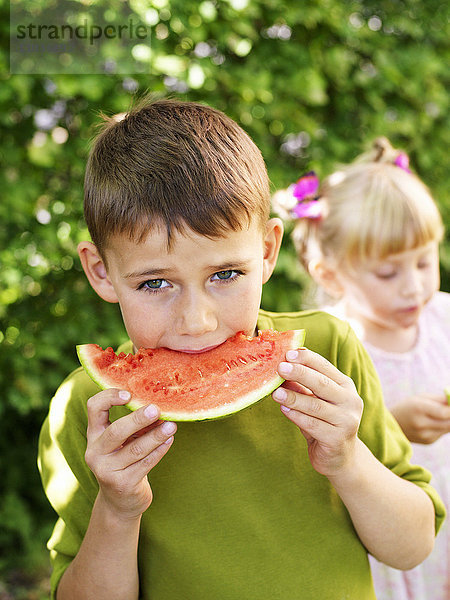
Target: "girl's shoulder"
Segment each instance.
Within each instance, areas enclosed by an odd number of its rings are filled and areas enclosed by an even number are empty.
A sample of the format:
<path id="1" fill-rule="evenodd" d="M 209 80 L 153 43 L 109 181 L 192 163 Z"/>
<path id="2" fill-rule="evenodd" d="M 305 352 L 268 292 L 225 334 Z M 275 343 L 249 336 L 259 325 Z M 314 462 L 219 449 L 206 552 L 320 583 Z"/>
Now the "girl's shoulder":
<path id="1" fill-rule="evenodd" d="M 446 307 L 450 306 L 450 293 L 443 291 L 437 291 L 434 295 L 432 301 L 434 303 L 437 305 L 446 306 Z"/>
<path id="2" fill-rule="evenodd" d="M 444 348 L 449 348 L 450 340 L 450 294 L 445 292 L 436 292 L 425 308 L 421 316 L 419 327 L 419 335 L 417 347 L 428 352 L 431 348 L 435 347 L 439 339 L 440 352 L 444 351 Z"/>
<path id="3" fill-rule="evenodd" d="M 439 291 L 434 294 L 434 295 L 426 307 L 424 314 L 426 317 L 438 320 L 444 325 L 446 323 L 450 323 L 450 293 Z"/>

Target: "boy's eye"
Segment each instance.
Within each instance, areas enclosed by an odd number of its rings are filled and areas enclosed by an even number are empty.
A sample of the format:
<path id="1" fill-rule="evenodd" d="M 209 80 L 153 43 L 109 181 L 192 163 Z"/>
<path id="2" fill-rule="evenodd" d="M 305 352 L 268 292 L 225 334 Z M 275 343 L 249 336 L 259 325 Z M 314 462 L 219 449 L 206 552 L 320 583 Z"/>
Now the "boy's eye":
<path id="1" fill-rule="evenodd" d="M 140 285 L 138 289 L 141 289 L 151 291 L 157 291 L 169 286 L 169 284 L 166 280 L 162 279 L 152 279 L 154 280 L 150 280 L 146 281 Z"/>
<path id="2" fill-rule="evenodd" d="M 239 271 L 233 270 L 223 270 L 225 271 L 220 271 L 214 274 L 211 278 L 213 280 L 233 280 L 238 278 L 238 277 L 243 274 Z"/>
<path id="3" fill-rule="evenodd" d="M 219 280 L 220 279 L 227 279 L 231 278 L 234 272 L 235 271 L 229 270 L 225 270 L 227 271 L 221 271 L 216 274 Z"/>

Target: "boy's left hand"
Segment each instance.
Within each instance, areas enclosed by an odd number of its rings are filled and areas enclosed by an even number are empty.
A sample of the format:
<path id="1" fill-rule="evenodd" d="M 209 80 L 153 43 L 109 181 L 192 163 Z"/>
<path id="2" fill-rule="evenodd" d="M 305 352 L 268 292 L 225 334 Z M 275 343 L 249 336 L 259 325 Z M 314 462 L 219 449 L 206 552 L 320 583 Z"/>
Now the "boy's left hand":
<path id="1" fill-rule="evenodd" d="M 287 361 L 279 364 L 279 374 L 287 381 L 273 393 L 273 398 L 281 404 L 281 409 L 288 419 L 298 426 L 307 441 L 310 460 L 316 471 L 328 477 L 335 475 L 351 461 L 356 446 L 358 430 L 363 409 L 363 401 L 358 395 L 352 379 L 342 373 L 322 356 L 305 348 L 294 351 L 289 351 L 286 356 Z"/>

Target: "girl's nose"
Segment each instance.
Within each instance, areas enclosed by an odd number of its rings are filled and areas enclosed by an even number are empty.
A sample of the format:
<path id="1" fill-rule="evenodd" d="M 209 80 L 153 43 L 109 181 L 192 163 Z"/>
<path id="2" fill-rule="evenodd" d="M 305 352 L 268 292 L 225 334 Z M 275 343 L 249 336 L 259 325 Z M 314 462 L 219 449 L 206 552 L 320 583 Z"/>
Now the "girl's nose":
<path id="1" fill-rule="evenodd" d="M 411 269 L 406 271 L 402 281 L 402 294 L 405 296 L 412 296 L 416 295 L 421 292 L 422 288 L 422 282 L 420 274 L 417 269 Z"/>
<path id="2" fill-rule="evenodd" d="M 217 328 L 218 322 L 214 305 L 210 298 L 204 293 L 186 292 L 185 296 L 180 300 L 177 310 L 178 335 L 200 336 L 213 331 Z"/>

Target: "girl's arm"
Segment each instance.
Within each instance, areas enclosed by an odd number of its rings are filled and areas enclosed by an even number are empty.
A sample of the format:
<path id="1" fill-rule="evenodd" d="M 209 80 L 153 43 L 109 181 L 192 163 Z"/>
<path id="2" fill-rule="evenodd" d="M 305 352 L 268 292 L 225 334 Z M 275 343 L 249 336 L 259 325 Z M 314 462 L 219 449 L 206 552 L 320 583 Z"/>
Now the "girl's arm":
<path id="1" fill-rule="evenodd" d="M 443 435 L 450 432 L 450 407 L 443 392 L 441 395 L 424 394 L 412 396 L 396 404 L 390 409 L 408 439 L 412 442 L 426 444 L 430 444 L 434 442 Z"/>
<path id="2" fill-rule="evenodd" d="M 364 405 L 356 391 L 353 381 L 320 355 L 306 349 L 287 352 L 288 362 L 279 364 L 279 372 L 287 382 L 272 395 L 278 401 L 284 414 L 297 425 L 307 441 L 310 461 L 316 470 L 327 477 L 338 493 L 348 510 L 360 539 L 370 553 L 382 562 L 399 569 L 409 569 L 423 561 L 433 548 L 435 531 L 433 503 L 426 493 L 413 483 L 400 478 L 378 461 L 357 435 Z"/>
<path id="3" fill-rule="evenodd" d="M 57 591 L 57 600 L 137 600 L 139 595 L 139 584 L 137 554 L 141 516 L 152 502 L 152 492 L 147 477 L 149 472 L 167 452 L 173 441 L 176 425 L 170 422 L 158 423 L 159 413 L 155 407 L 149 406 L 116 420 L 111 424 L 109 420 L 109 410 L 112 406 L 126 404 L 130 399 L 129 393 L 109 389 L 94 395 L 88 402 L 88 420 L 86 462 L 99 483 L 99 490 L 85 536 L 77 554 L 61 578 Z"/>

